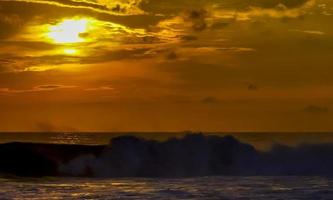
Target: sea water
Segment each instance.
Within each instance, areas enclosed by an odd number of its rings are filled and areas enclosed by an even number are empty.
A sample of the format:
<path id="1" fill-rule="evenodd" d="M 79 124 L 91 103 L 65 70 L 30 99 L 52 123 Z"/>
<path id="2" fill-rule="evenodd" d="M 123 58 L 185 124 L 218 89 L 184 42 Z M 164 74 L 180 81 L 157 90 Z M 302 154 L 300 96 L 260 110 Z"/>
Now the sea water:
<path id="1" fill-rule="evenodd" d="M 113 179 L 64 178 L 21 179 L 0 179 L 0 200 L 13 199 L 46 200 L 59 199 L 85 199 L 108 200 L 121 199 L 136 200 L 153 199 L 160 200 L 185 199 L 240 200 L 250 199 L 257 200 L 277 200 L 288 199 L 306 200 L 333 199 L 333 178 L 317 177 L 203 177 L 199 178 L 175 179 L 157 179 L 137 178 Z"/>

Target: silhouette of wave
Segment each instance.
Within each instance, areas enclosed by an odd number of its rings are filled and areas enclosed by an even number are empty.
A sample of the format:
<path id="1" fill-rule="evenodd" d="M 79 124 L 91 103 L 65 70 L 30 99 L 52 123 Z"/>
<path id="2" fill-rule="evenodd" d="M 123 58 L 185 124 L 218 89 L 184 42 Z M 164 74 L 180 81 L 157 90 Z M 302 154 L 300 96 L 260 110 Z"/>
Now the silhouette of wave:
<path id="1" fill-rule="evenodd" d="M 259 152 L 251 145 L 239 142 L 236 138 L 229 136 L 222 137 L 218 136 L 207 136 L 200 134 L 190 134 L 180 139 L 173 138 L 163 142 L 144 139 L 132 136 L 123 136 L 112 139 L 109 145 L 101 146 L 67 145 L 21 143 L 10 143 L 0 145 L 0 173 L 21 176 L 39 177 L 44 176 L 74 176 L 97 177 L 184 177 L 225 175 L 236 176 L 275 176 L 296 175 L 303 176 L 312 175 L 329 176 L 333 175 L 333 144 L 318 144 L 314 145 L 306 144 L 295 147 L 276 145 L 268 152 Z"/>

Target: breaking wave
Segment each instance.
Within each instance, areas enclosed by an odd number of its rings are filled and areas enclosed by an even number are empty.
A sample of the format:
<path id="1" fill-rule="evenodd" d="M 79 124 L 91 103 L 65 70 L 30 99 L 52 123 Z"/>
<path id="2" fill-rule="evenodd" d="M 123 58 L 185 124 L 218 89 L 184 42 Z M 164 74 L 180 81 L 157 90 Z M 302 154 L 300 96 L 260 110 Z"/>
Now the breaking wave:
<path id="1" fill-rule="evenodd" d="M 110 141 L 110 145 L 104 146 L 62 145 L 14 143 L 0 145 L 0 154 L 1 158 L 0 173 L 21 176 L 74 176 L 97 177 L 183 177 L 229 175 L 236 176 L 251 176 L 264 175 L 268 176 L 303 175 L 314 175 L 329 176 L 333 175 L 333 144 L 303 145 L 296 147 L 290 147 L 276 144 L 269 152 L 259 152 L 252 146 L 241 142 L 231 136 L 222 137 L 218 136 L 207 136 L 200 134 L 190 134 L 180 139 L 173 138 L 165 141 L 148 140 L 131 136 L 124 136 L 115 138 Z"/>

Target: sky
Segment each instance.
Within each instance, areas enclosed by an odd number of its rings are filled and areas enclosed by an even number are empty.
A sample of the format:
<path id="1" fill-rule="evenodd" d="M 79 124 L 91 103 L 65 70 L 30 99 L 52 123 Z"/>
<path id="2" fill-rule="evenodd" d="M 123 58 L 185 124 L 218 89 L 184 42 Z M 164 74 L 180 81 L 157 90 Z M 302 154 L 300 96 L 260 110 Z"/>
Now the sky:
<path id="1" fill-rule="evenodd" d="M 0 0 L 0 131 L 231 131 L 333 131 L 332 117 L 333 99 L 333 0 L 327 0 Z"/>

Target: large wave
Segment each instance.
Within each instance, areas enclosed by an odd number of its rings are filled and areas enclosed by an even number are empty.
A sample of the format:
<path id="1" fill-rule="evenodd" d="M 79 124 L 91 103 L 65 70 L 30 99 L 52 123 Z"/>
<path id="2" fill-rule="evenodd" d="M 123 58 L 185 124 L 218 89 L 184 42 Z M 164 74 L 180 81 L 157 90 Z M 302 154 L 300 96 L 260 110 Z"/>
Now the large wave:
<path id="1" fill-rule="evenodd" d="M 99 177 L 183 177 L 223 175 L 240 176 L 269 175 L 275 176 L 294 175 L 316 175 L 329 176 L 333 175 L 333 144 L 301 145 L 297 147 L 291 147 L 276 145 L 268 152 L 259 152 L 252 146 L 241 142 L 231 136 L 222 137 L 216 136 L 207 136 L 200 134 L 191 134 L 179 139 L 174 138 L 164 141 L 148 140 L 131 136 L 124 136 L 115 138 L 110 141 L 110 145 L 104 146 L 51 145 L 13 143 L 0 145 L 0 172 L 4 174 L 12 174 L 22 176 L 76 176 Z"/>

